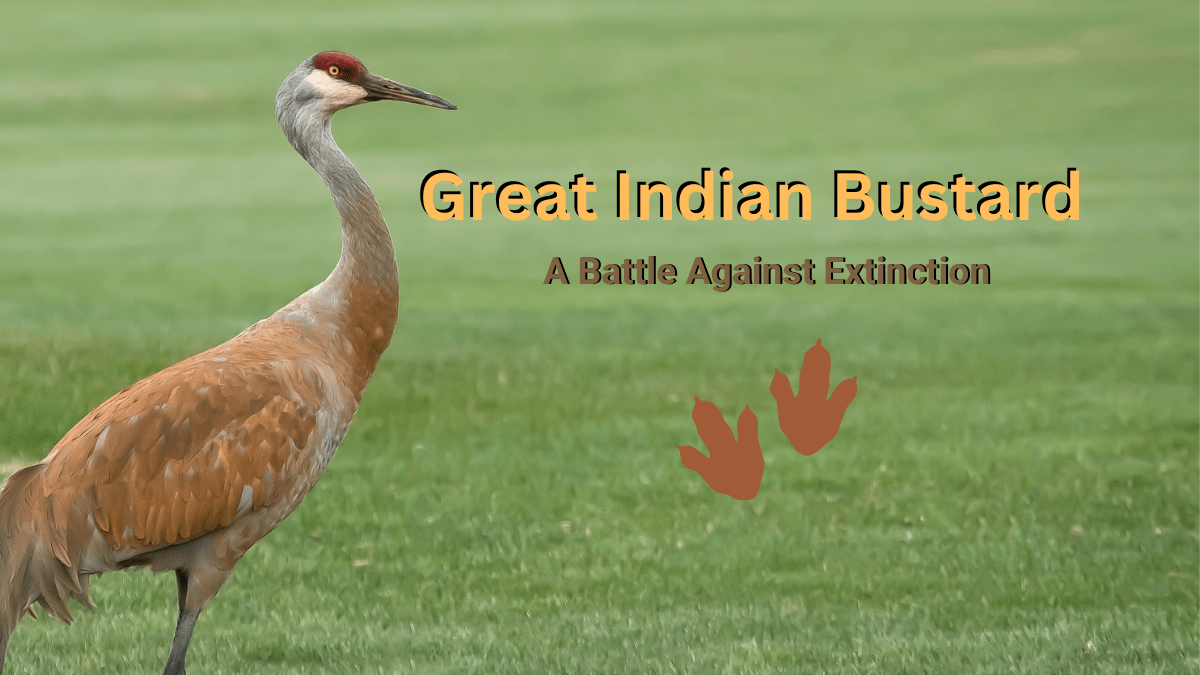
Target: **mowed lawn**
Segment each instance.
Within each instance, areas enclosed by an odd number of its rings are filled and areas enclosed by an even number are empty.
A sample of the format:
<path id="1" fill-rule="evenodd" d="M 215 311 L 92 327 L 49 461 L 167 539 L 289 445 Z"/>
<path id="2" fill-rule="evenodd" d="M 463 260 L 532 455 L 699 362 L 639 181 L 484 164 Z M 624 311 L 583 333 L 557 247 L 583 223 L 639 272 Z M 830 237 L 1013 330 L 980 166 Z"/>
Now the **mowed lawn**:
<path id="1" fill-rule="evenodd" d="M 790 3 L 279 3 L 272 7 L 225 2 L 174 9 L 160 3 L 18 3 L 0 21 L 0 458 L 7 470 L 40 459 L 77 419 L 125 385 L 233 335 L 324 278 L 338 257 L 337 215 L 321 181 L 284 141 L 272 115 L 276 86 L 301 59 L 324 48 L 349 50 L 375 72 L 451 99 L 457 113 L 384 102 L 338 114 L 334 132 L 376 192 L 395 236 L 402 288 L 401 322 L 341 449 L 304 505 L 250 552 L 200 619 L 188 660 L 191 673 L 1194 673 L 1200 666 L 1198 500 L 1198 53 L 1196 3 L 866 3 L 821 9 Z M 176 613 L 174 579 L 137 570 L 94 581 L 95 612 L 78 608 L 75 625 L 23 620 L 8 649 L 9 672 L 157 672 L 165 661 Z M 574 272 L 580 255 L 611 262 L 651 256 L 673 264 L 873 258 L 912 263 L 935 257 L 991 265 L 991 286 L 738 286 L 723 294 L 702 286 L 542 286 L 552 255 Z M 1028 221 L 834 221 L 833 171 L 853 168 L 885 181 L 1062 181 L 1071 166 L 1082 174 L 1081 220 L 1055 223 L 1038 210 Z M 742 181 L 807 181 L 816 202 L 811 222 L 615 220 L 615 171 L 675 185 L 725 165 Z M 420 210 L 416 188 L 430 170 L 452 169 L 469 181 L 567 181 L 582 172 L 598 183 L 596 222 L 506 222 L 491 207 L 481 222 L 435 223 Z M 676 444 L 700 445 L 690 414 L 693 395 L 715 402 L 730 420 L 747 404 L 759 415 L 766 470 L 759 496 L 743 503 L 715 493 L 680 464 Z M 793 376 L 818 337 L 832 354 L 834 381 L 857 375 L 859 392 L 836 439 L 811 458 L 796 453 L 779 430 L 768 386 L 775 367 Z"/>

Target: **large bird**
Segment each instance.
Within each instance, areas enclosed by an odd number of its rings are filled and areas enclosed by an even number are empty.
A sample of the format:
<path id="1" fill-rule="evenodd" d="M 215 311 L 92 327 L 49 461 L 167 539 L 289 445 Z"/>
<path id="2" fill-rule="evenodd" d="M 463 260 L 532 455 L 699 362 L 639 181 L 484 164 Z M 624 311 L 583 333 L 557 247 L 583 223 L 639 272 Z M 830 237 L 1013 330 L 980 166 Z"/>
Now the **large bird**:
<path id="1" fill-rule="evenodd" d="M 183 675 L 186 651 L 198 616 L 222 586 L 243 554 L 294 510 L 318 480 L 350 424 L 367 383 L 392 335 L 398 312 L 397 270 L 389 231 L 370 188 L 332 138 L 330 121 L 336 111 L 362 103 L 383 100 L 403 101 L 450 110 L 457 108 L 438 96 L 369 73 L 359 60 L 342 52 L 322 52 L 303 61 L 283 82 L 276 96 L 276 116 L 290 143 L 325 180 L 342 220 L 342 252 L 336 267 L 323 282 L 229 341 L 139 381 L 102 403 L 68 432 L 42 461 L 12 474 L 0 491 L 0 670 L 14 624 L 38 602 L 49 614 L 70 622 L 69 598 L 89 606 L 89 575 L 137 566 L 176 573 L 180 615 L 163 674 Z"/>

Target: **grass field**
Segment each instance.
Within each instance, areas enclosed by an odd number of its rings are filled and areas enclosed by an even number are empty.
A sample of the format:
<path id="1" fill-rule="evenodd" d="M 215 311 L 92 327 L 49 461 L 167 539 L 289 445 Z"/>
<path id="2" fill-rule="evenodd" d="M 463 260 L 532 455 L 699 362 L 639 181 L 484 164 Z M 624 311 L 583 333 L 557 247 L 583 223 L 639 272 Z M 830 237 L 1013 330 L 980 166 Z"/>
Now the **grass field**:
<path id="1" fill-rule="evenodd" d="M 200 620 L 188 659 L 192 673 L 1193 673 L 1200 667 L 1198 405 L 1198 11 L 1194 2 L 859 3 L 818 9 L 793 3 L 316 3 L 170 5 L 14 2 L 0 26 L 0 459 L 11 467 L 38 460 L 76 420 L 124 385 L 231 336 L 321 280 L 338 257 L 337 215 L 321 181 L 287 145 L 273 120 L 273 95 L 282 77 L 311 52 L 337 47 L 360 56 L 373 71 L 447 97 L 457 113 L 383 103 L 340 113 L 334 131 L 378 195 L 396 238 L 402 288 L 401 322 L 341 450 L 302 507 L 250 552 Z M 733 168 L 737 180 L 806 180 L 818 201 L 811 222 L 617 222 L 609 197 L 599 199 L 597 222 L 432 222 L 415 197 L 425 172 L 449 167 L 468 180 L 566 181 L 583 171 L 611 197 L 617 168 L 639 180 L 696 181 L 701 166 Z M 841 287 L 542 286 L 549 259 L 649 257 L 676 264 L 874 257 L 914 263 L 936 256 L 991 265 L 991 286 Z M 98 611 L 78 610 L 76 625 L 23 621 L 8 650 L 9 672 L 158 672 L 165 658 L 176 616 L 174 579 L 140 572 L 107 575 L 92 585 Z M 1056 223 L 1038 211 L 1028 222 L 836 222 L 830 209 L 833 170 L 855 168 L 884 181 L 1065 181 L 1067 166 L 1082 172 L 1081 220 Z M 689 416 L 693 394 L 715 402 L 729 418 L 748 403 L 760 416 L 766 472 L 759 497 L 743 503 L 715 493 L 681 465 L 675 446 L 699 441 Z M 835 381 L 857 374 L 859 393 L 836 439 L 812 458 L 796 454 L 778 428 L 768 386 L 774 367 L 794 375 L 817 337 L 832 353 Z"/>

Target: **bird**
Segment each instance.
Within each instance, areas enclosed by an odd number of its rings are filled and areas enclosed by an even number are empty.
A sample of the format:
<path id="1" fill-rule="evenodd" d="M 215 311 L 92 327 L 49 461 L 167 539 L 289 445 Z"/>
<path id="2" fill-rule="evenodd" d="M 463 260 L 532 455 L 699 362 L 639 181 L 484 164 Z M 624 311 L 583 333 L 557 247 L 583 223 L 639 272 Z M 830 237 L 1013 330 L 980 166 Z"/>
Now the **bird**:
<path id="1" fill-rule="evenodd" d="M 0 673 L 14 625 L 37 603 L 49 614 L 70 624 L 70 598 L 90 608 L 89 577 L 134 566 L 175 573 L 180 610 L 163 675 L 184 675 L 186 654 L 197 619 L 248 550 L 292 512 L 315 485 L 348 429 L 367 384 L 394 331 L 398 313 L 398 274 L 390 233 L 371 189 L 333 138 L 330 119 L 338 110 L 373 101 L 400 101 L 449 110 L 458 108 L 443 98 L 368 72 L 360 60 L 341 51 L 323 51 L 304 60 L 285 78 L 276 95 L 276 117 L 289 142 L 325 181 L 341 219 L 341 257 L 326 279 L 279 310 L 225 342 L 134 383 L 99 405 L 67 432 L 42 461 L 15 472 L 0 488 Z"/>

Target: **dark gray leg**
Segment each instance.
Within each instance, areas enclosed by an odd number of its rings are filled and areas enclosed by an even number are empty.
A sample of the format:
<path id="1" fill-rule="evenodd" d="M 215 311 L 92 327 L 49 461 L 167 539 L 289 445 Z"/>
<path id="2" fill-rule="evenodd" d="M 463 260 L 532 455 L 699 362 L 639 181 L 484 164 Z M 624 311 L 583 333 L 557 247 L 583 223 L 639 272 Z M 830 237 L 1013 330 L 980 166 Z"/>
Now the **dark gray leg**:
<path id="1" fill-rule="evenodd" d="M 198 611 L 191 612 L 181 611 L 178 620 L 170 654 L 164 669 L 164 675 L 185 675 L 184 664 L 185 655 L 199 614 Z"/>
<path id="2" fill-rule="evenodd" d="M 176 573 L 179 596 L 180 611 L 170 653 L 164 671 L 164 675 L 185 675 L 184 664 L 187 649 L 200 611 L 184 611 L 184 605 L 187 593 L 188 578 L 186 573 L 178 569 Z"/>
<path id="3" fill-rule="evenodd" d="M 177 584 L 179 607 L 181 613 L 183 612 L 188 586 L 188 574 L 182 570 L 175 570 Z"/>

